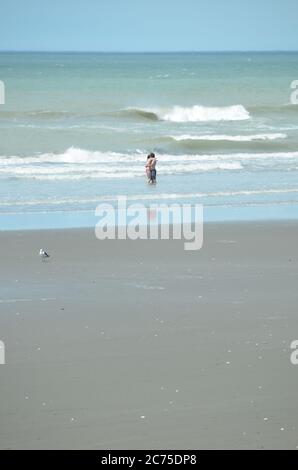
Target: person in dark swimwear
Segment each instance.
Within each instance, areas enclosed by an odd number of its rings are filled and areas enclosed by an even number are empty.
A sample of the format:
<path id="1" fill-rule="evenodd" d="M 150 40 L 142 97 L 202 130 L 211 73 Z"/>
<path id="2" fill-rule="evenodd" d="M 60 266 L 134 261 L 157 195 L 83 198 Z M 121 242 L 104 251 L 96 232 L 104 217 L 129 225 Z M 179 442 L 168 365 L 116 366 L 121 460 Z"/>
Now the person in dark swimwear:
<path id="1" fill-rule="evenodd" d="M 149 161 L 150 173 L 150 183 L 152 184 L 156 184 L 156 165 L 157 161 L 156 157 L 154 153 L 152 153 L 148 156 L 150 157 L 148 161 Z"/>

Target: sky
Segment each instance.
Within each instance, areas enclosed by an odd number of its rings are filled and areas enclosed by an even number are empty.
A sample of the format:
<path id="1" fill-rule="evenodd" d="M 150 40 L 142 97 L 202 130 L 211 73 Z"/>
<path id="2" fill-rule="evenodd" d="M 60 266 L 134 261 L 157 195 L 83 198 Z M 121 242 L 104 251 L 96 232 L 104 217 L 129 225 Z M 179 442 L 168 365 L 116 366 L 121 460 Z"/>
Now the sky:
<path id="1" fill-rule="evenodd" d="M 298 0 L 0 0 L 0 50 L 77 51 L 130 51 L 134 52 L 147 51 L 186 51 L 273 50 L 298 50 Z"/>

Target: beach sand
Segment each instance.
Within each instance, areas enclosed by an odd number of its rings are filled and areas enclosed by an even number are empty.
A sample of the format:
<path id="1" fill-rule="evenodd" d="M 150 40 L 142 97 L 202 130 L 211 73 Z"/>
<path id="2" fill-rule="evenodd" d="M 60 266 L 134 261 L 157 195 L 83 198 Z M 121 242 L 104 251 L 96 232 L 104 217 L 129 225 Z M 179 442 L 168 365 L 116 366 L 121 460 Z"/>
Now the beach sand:
<path id="1" fill-rule="evenodd" d="M 75 230 L 4 232 L 0 234 L 1 285 L 0 306 L 0 340 L 5 342 L 6 365 L 0 365 L 0 448 L 5 449 L 259 449 L 295 449 L 298 445 L 298 367 L 290 364 L 291 342 L 298 338 L 298 265 L 297 246 L 298 224 L 293 222 L 281 223 L 206 224 L 204 228 L 204 247 L 198 252 L 185 252 L 181 241 L 97 241 L 93 230 Z M 42 246 L 52 255 L 49 261 L 41 262 L 37 253 Z"/>

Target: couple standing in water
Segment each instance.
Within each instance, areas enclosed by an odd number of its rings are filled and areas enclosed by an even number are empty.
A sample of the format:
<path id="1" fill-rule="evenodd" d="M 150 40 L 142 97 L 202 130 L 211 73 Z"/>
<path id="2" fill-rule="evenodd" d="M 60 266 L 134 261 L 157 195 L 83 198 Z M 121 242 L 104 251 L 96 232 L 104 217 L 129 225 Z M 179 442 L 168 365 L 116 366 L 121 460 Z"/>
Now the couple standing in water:
<path id="1" fill-rule="evenodd" d="M 156 157 L 154 153 L 150 153 L 147 157 L 146 170 L 146 172 L 148 180 L 148 184 L 156 184 L 156 165 L 157 161 Z"/>

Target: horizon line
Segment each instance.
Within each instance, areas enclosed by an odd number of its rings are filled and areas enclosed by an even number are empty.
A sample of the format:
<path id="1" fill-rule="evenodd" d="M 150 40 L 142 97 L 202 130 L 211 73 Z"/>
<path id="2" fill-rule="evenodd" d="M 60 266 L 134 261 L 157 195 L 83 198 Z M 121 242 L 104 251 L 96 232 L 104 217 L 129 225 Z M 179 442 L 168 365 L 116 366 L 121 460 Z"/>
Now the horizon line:
<path id="1" fill-rule="evenodd" d="M 160 54 L 197 53 L 207 54 L 218 53 L 297 53 L 298 49 L 266 49 L 262 50 L 248 49 L 243 50 L 239 49 L 231 50 L 233 49 L 227 50 L 163 50 L 159 51 L 153 50 L 136 51 L 130 50 L 110 50 L 112 51 L 104 50 L 77 50 L 73 49 L 57 50 L 46 49 L 42 50 L 36 49 L 23 49 L 25 50 L 17 49 L 0 49 L 0 53 L 81 53 L 114 54 Z"/>

